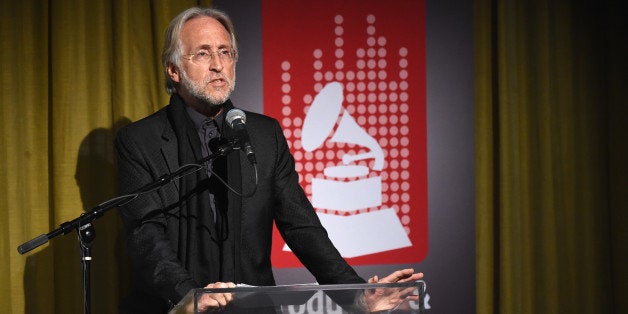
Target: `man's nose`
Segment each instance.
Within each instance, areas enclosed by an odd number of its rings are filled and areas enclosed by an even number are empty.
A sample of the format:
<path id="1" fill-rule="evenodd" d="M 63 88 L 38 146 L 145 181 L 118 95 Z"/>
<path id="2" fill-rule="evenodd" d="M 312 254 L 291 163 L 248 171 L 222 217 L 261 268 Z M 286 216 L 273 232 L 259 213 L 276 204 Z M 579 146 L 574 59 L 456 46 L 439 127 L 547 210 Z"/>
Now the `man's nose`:
<path id="1" fill-rule="evenodd" d="M 215 54 L 217 53 L 212 53 L 212 57 L 211 55 L 209 66 L 210 66 L 210 70 L 218 72 L 222 71 L 223 67 L 223 65 L 221 59 Z"/>

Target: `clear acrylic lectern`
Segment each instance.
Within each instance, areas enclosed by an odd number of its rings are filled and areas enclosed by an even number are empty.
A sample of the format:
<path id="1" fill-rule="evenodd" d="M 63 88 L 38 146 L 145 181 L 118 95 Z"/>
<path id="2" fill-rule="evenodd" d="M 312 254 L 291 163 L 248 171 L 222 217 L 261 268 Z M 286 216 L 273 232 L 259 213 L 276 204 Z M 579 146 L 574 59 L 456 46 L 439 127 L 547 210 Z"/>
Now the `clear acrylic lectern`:
<path id="1" fill-rule="evenodd" d="M 281 313 L 308 314 L 337 313 L 424 313 L 425 282 L 421 280 L 416 282 L 393 283 L 322 285 L 313 284 L 299 285 L 267 286 L 239 286 L 235 288 L 203 289 L 192 290 L 171 313 L 182 313 L 184 308 L 193 308 L 195 313 Z M 203 312 L 203 301 L 212 295 L 212 294 L 227 293 L 231 294 L 232 299 L 227 306 L 220 308 L 213 308 Z"/>

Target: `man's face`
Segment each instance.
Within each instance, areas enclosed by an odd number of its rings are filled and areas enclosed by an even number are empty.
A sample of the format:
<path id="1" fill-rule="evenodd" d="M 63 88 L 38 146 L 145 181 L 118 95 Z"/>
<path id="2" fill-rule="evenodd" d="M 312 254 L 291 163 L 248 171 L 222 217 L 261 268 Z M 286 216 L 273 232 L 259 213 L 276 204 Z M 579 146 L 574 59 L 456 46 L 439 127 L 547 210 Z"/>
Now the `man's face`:
<path id="1" fill-rule="evenodd" d="M 232 50 L 230 36 L 226 29 L 215 19 L 208 17 L 198 17 L 186 22 L 181 31 L 181 45 L 183 57 L 180 63 L 180 69 L 170 64 L 169 72 L 173 81 L 180 83 L 178 91 L 188 104 L 193 105 L 198 102 L 214 105 L 219 105 L 225 102 L 233 91 L 235 86 L 235 61 L 225 61 L 218 57 L 217 51 L 225 49 Z M 202 50 L 208 51 L 213 54 L 211 59 L 207 62 L 197 62 L 190 56 Z"/>

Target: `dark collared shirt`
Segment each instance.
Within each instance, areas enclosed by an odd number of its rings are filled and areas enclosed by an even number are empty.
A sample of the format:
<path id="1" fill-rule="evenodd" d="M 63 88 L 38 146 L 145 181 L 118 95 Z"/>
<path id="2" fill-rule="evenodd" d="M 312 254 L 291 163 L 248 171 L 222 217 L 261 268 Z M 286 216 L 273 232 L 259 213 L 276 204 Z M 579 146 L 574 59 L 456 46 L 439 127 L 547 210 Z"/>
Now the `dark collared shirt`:
<path id="1" fill-rule="evenodd" d="M 224 113 L 222 112 L 213 119 L 211 119 L 200 113 L 188 106 L 186 108 L 188 114 L 192 120 L 195 126 L 202 144 L 202 153 L 203 157 L 207 157 L 211 152 L 209 149 L 208 145 L 211 139 L 220 138 L 220 127 L 224 119 Z"/>
<path id="2" fill-rule="evenodd" d="M 201 143 L 201 148 L 203 159 L 211 154 L 209 146 L 211 139 L 220 139 L 220 127 L 224 118 L 224 113 L 222 112 L 213 119 L 211 119 L 200 113 L 188 106 L 186 108 L 187 112 L 194 124 L 199 136 Z M 214 218 L 214 224 L 216 221 L 216 198 L 214 193 L 210 192 L 210 202 L 212 211 Z M 212 159 L 206 163 L 208 177 L 212 178 L 212 172 L 211 170 L 213 166 Z"/>

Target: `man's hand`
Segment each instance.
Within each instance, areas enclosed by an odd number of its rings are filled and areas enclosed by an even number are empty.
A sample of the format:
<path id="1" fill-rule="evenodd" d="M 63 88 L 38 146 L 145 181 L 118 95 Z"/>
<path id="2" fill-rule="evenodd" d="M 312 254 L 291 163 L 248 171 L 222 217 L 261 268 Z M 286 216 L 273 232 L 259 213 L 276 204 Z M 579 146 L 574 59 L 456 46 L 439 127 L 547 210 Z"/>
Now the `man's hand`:
<path id="1" fill-rule="evenodd" d="M 198 312 L 200 313 L 205 312 L 209 310 L 214 311 L 220 310 L 227 306 L 233 299 L 233 295 L 230 293 L 204 293 L 198 300 Z M 212 283 L 206 286 L 205 289 L 216 288 L 234 288 L 237 286 L 231 282 L 224 283 L 220 282 L 215 282 L 217 283 Z M 188 313 L 193 313 L 194 308 L 194 304 L 192 303 L 188 310 Z"/>
<path id="2" fill-rule="evenodd" d="M 197 305 L 198 313 L 215 312 L 220 311 L 226 307 L 233 299 L 232 293 L 204 293 L 199 297 Z M 192 290 L 184 297 L 174 309 L 169 312 L 171 314 L 187 314 L 194 313 L 194 290 Z M 231 282 L 224 283 L 222 282 L 217 282 L 206 285 L 205 289 L 218 288 L 234 288 L 237 286 Z"/>
<path id="3" fill-rule="evenodd" d="M 385 277 L 380 280 L 377 275 L 369 278 L 368 283 L 387 283 L 404 282 L 415 281 L 423 278 L 423 273 L 414 273 L 414 270 L 410 268 L 406 269 L 398 270 Z"/>
<path id="4" fill-rule="evenodd" d="M 410 287 L 408 288 L 381 288 L 369 289 L 364 292 L 364 302 L 369 312 L 375 312 L 396 309 L 403 303 L 407 305 L 407 301 L 415 301 L 420 299 L 415 287 Z M 423 273 L 414 273 L 414 269 L 402 269 L 394 272 L 380 280 L 378 276 L 374 276 L 368 279 L 368 283 L 390 283 L 415 281 L 423 278 Z"/>

